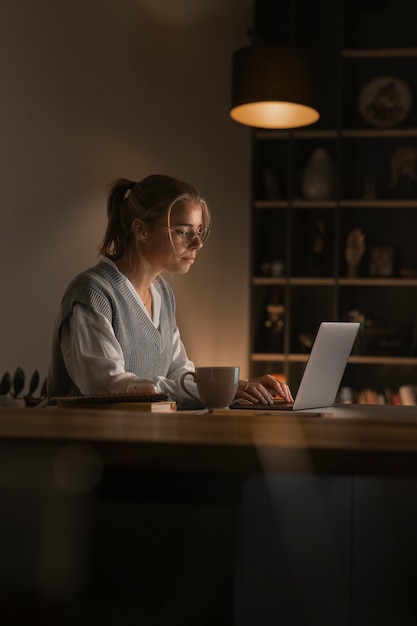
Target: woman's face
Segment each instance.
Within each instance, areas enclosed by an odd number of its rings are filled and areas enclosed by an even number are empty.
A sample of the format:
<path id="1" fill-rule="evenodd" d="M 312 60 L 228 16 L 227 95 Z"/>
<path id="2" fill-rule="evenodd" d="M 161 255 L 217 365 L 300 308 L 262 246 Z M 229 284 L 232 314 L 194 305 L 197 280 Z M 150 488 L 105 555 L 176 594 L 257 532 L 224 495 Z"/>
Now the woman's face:
<path id="1" fill-rule="evenodd" d="M 161 218 L 158 222 L 153 224 L 149 229 L 145 243 L 141 245 L 142 259 L 146 259 L 149 264 L 153 265 L 156 271 L 165 271 L 182 274 L 187 273 L 195 260 L 197 252 L 201 249 L 202 245 L 201 239 L 191 229 L 199 230 L 202 226 L 202 210 L 200 204 L 190 202 L 177 205 L 172 208 L 168 222 L 168 214 Z M 180 236 L 185 232 L 186 236 Z"/>

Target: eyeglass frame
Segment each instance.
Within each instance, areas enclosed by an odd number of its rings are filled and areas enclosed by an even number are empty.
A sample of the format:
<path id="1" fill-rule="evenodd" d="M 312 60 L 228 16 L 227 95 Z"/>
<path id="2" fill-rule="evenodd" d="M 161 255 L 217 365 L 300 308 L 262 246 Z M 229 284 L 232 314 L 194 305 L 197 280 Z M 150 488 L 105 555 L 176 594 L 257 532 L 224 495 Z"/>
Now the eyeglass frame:
<path id="1" fill-rule="evenodd" d="M 199 238 L 203 246 L 208 239 L 211 233 L 211 229 L 207 227 L 200 228 L 199 231 L 193 227 L 190 227 L 184 230 L 181 230 L 180 227 L 173 227 L 163 224 L 159 222 L 155 222 L 158 224 L 173 231 L 177 235 L 181 238 L 188 247 L 195 239 Z M 194 233 L 187 242 L 187 237 L 190 233 Z"/>

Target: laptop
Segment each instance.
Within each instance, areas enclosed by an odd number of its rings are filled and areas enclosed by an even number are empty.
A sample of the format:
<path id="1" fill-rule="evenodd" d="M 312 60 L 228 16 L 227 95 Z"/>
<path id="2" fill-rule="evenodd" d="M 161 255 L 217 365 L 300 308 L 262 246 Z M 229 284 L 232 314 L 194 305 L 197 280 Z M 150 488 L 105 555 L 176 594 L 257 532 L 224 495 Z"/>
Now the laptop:
<path id="1" fill-rule="evenodd" d="M 276 402 L 272 405 L 256 404 L 248 404 L 238 400 L 233 403 L 230 408 L 241 409 L 280 411 L 295 411 L 320 409 L 333 406 L 343 375 L 359 329 L 360 324 L 355 322 L 322 322 L 315 338 L 294 402 L 290 404 L 282 401 Z"/>

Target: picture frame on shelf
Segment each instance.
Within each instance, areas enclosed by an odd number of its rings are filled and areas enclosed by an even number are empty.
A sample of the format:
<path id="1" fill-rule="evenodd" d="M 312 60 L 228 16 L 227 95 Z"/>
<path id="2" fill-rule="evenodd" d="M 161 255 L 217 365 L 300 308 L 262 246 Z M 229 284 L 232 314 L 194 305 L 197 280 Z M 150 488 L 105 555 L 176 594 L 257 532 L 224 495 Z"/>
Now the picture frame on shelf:
<path id="1" fill-rule="evenodd" d="M 369 277 L 392 277 L 394 274 L 394 265 L 395 251 L 394 246 L 372 246 L 369 251 Z"/>
<path id="2" fill-rule="evenodd" d="M 358 99 L 358 106 L 359 112 L 363 120 L 372 126 L 377 127 L 391 127 L 396 126 L 403 122 L 411 112 L 413 104 L 413 96 L 412 91 L 407 82 L 395 76 L 388 75 L 374 77 L 362 87 Z"/>

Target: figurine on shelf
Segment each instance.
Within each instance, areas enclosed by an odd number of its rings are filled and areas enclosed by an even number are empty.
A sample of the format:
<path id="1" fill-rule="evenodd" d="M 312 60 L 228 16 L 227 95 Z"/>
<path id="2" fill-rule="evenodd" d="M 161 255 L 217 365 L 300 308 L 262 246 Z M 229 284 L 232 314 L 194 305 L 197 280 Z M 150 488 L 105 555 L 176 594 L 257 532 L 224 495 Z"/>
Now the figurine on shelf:
<path id="1" fill-rule="evenodd" d="M 366 248 L 365 241 L 365 235 L 361 229 L 357 228 L 350 232 L 347 239 L 345 250 L 345 258 L 348 269 L 348 277 L 353 278 L 358 276 L 358 267 L 362 258 Z"/>
<path id="2" fill-rule="evenodd" d="M 267 318 L 264 324 L 268 331 L 268 347 L 271 352 L 283 352 L 283 339 L 284 321 L 285 307 L 281 304 L 269 304 L 266 306 L 267 314 Z"/>
<path id="3" fill-rule="evenodd" d="M 363 194 L 362 198 L 365 200 L 372 200 L 376 198 L 376 180 L 374 174 L 369 174 L 364 177 L 363 188 Z"/>
<path id="4" fill-rule="evenodd" d="M 298 335 L 298 343 L 299 349 L 301 353 L 310 353 L 311 350 L 314 342 L 314 334 L 310 331 L 309 330 L 303 332 Z"/>
<path id="5" fill-rule="evenodd" d="M 391 158 L 391 179 L 390 184 L 391 190 L 397 197 L 411 197 L 415 195 L 417 191 L 417 148 L 410 146 L 402 146 L 395 150 Z"/>
<path id="6" fill-rule="evenodd" d="M 327 200 L 333 197 L 334 193 L 335 175 L 335 170 L 333 162 L 328 152 L 323 148 L 319 147 L 314 151 L 309 160 L 302 175 L 302 194 L 305 200 L 318 201 Z"/>
<path id="7" fill-rule="evenodd" d="M 315 221 L 313 239 L 311 246 L 311 258 L 310 273 L 314 276 L 323 275 L 325 270 L 325 261 L 324 263 L 326 240 L 326 223 L 324 218 L 320 218 Z"/>

